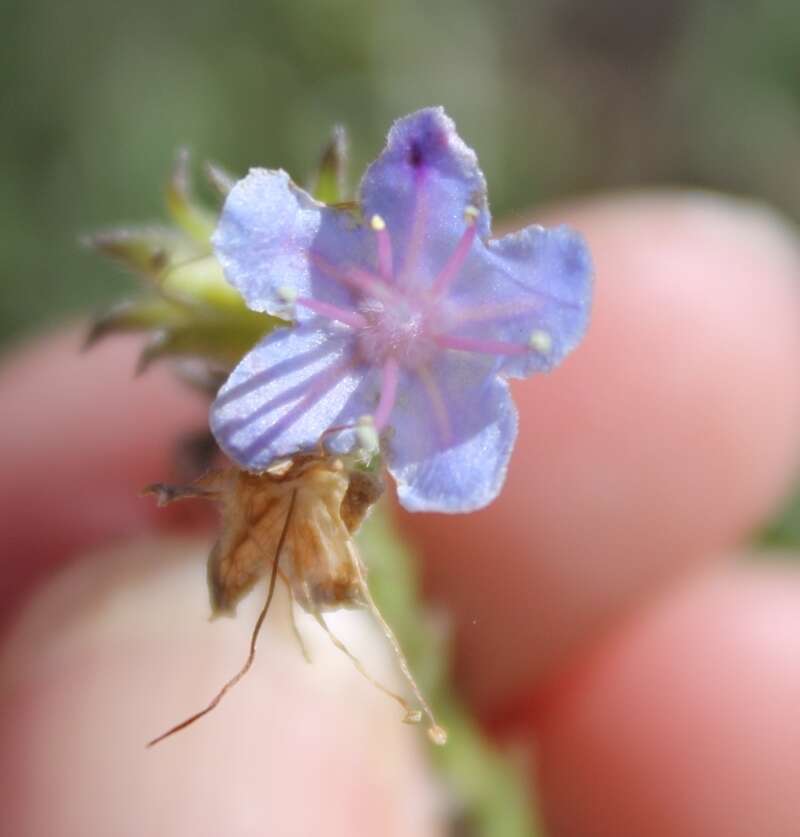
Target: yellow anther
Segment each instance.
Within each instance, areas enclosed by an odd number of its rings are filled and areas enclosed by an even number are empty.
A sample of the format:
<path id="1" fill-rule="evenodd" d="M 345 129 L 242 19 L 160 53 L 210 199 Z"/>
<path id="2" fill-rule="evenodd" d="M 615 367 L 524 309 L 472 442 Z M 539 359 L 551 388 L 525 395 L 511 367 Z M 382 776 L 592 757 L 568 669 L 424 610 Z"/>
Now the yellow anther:
<path id="1" fill-rule="evenodd" d="M 370 225 L 373 230 L 377 232 L 380 232 L 386 229 L 386 224 L 383 218 L 379 215 L 376 214 L 372 216 L 370 221 Z"/>
<path id="2" fill-rule="evenodd" d="M 380 445 L 378 433 L 372 416 L 366 415 L 359 418 L 357 424 L 356 431 L 359 447 L 366 453 L 373 453 L 378 451 Z"/>
<path id="3" fill-rule="evenodd" d="M 282 301 L 288 304 L 292 304 L 297 300 L 298 294 L 296 290 L 289 286 L 282 286 L 277 291 L 278 295 Z"/>
<path id="4" fill-rule="evenodd" d="M 473 205 L 468 205 L 464 211 L 464 219 L 467 224 L 474 224 L 477 220 L 480 214 L 479 209 Z"/>
<path id="5" fill-rule="evenodd" d="M 552 348 L 552 337 L 548 332 L 541 330 L 534 330 L 529 339 L 529 347 L 543 355 L 549 354 Z"/>

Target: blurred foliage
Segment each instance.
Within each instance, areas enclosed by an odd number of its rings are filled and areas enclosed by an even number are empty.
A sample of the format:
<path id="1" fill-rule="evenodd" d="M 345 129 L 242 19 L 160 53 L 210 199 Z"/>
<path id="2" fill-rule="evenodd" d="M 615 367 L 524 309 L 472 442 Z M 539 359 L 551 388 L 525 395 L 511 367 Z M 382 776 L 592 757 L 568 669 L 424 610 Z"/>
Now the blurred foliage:
<path id="1" fill-rule="evenodd" d="M 6 339 L 67 312 L 107 304 L 133 285 L 75 247 L 78 236 L 113 222 L 160 216 L 155 198 L 178 146 L 189 145 L 196 159 L 216 159 L 240 174 L 253 164 L 282 166 L 301 179 L 334 123 L 350 128 L 355 173 L 375 155 L 393 118 L 427 104 L 444 104 L 482 160 L 496 215 L 576 192 L 662 181 L 718 188 L 763 198 L 800 219 L 800 62 L 800 6 L 793 0 L 595 0 L 499 0 L 492 4 L 471 0 L 389 2 L 385 0 L 238 0 L 140 0 L 136 4 L 105 0 L 4 0 L 0 61 L 1 153 L 0 203 L 4 232 L 0 261 L 0 332 Z"/>

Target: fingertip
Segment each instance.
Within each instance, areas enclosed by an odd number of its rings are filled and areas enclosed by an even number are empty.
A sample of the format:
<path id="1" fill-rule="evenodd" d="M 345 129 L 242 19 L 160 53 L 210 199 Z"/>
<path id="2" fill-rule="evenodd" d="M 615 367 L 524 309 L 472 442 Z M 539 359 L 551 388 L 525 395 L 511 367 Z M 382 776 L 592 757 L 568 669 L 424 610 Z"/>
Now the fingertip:
<path id="1" fill-rule="evenodd" d="M 5 521 L 5 563 L 0 581 L 0 602 L 19 594 L 42 572 L 80 549 L 161 524 L 148 503 L 137 495 L 142 485 L 171 475 L 179 436 L 205 425 L 203 401 L 178 383 L 165 368 L 155 367 L 144 376 L 133 376 L 141 344 L 139 339 L 120 337 L 81 353 L 83 337 L 79 329 L 65 329 L 44 339 L 32 340 L 6 357 L 0 370 L 0 395 L 5 411 L 0 443 L 0 457 L 5 465 L 0 478 L 0 499 Z"/>
<path id="2" fill-rule="evenodd" d="M 536 732 L 541 797 L 553 834 L 563 835 L 682 837 L 773 835 L 794 835 L 800 831 L 800 805 L 796 791 L 800 779 L 798 701 L 800 697 L 800 575 L 794 566 L 725 566 L 687 582 L 621 625 L 552 686 L 544 711 L 541 702 L 530 719 Z"/>
<path id="3" fill-rule="evenodd" d="M 0 803 L 8 834 L 158 834 L 179 835 L 326 834 L 337 836 L 440 834 L 443 806 L 430 767 L 423 730 L 402 723 L 399 707 L 365 680 L 308 615 L 298 614 L 298 627 L 313 656 L 313 665 L 306 664 L 292 632 L 285 591 L 280 585 L 259 641 L 255 665 L 209 716 L 149 750 L 144 743 L 206 704 L 243 663 L 266 585 L 242 602 L 236 619 L 209 620 L 203 563 L 209 547 L 205 542 L 152 539 L 86 555 L 36 589 L 0 646 Z M 334 614 L 331 627 L 381 681 L 400 689 L 383 634 L 355 612 Z"/>

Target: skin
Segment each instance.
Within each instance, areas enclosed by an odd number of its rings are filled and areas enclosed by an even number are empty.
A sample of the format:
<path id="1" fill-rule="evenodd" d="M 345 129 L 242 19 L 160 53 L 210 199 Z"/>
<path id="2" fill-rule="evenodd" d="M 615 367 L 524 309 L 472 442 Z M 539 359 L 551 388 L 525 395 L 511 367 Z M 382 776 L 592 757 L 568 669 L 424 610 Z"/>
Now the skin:
<path id="1" fill-rule="evenodd" d="M 537 792 L 554 837 L 696 837 L 800 834 L 800 573 L 792 563 L 743 562 L 740 545 L 785 493 L 800 464 L 800 251 L 792 230 L 767 210 L 714 197 L 678 193 L 598 198 L 537 219 L 570 223 L 585 233 L 597 263 L 597 301 L 592 328 L 582 348 L 556 374 L 516 384 L 521 432 L 503 495 L 486 510 L 469 516 L 400 516 L 422 554 L 427 592 L 454 617 L 458 682 L 488 728 L 535 757 Z M 236 620 L 208 625 L 200 566 L 208 542 L 175 538 L 199 522 L 181 513 L 165 514 L 136 496 L 137 487 L 170 476 L 176 435 L 203 426 L 203 404 L 159 370 L 131 381 L 135 344 L 119 339 L 79 357 L 74 330 L 32 342 L 8 356 L 0 374 L 4 420 L 0 429 L 0 501 L 5 509 L 1 595 L 6 634 L 0 654 L 0 803 L 15 834 L 312 834 L 441 834 L 422 736 L 397 723 L 396 709 L 313 636 L 314 667 L 301 662 L 280 600 L 260 649 L 260 664 L 212 719 L 151 752 L 141 742 L 207 701 L 243 655 L 257 602 Z M 346 621 L 340 626 L 373 665 L 387 667 L 372 634 Z"/>

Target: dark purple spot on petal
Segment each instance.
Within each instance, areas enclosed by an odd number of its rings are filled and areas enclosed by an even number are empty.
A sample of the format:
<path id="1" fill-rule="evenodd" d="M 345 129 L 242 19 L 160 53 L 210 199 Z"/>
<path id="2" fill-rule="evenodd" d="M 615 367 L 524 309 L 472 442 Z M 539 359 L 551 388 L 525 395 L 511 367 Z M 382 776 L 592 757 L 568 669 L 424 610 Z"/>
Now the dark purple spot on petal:
<path id="1" fill-rule="evenodd" d="M 409 148 L 408 156 L 408 160 L 411 166 L 418 169 L 423 163 L 424 157 L 421 143 L 417 141 L 412 141 Z"/>

